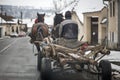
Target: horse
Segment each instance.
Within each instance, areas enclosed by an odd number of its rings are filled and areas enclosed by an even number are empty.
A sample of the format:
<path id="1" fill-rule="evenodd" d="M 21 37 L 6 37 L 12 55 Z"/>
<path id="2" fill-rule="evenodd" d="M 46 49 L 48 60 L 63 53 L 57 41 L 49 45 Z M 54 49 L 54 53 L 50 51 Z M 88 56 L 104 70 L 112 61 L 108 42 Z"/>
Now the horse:
<path id="1" fill-rule="evenodd" d="M 60 23 L 64 20 L 63 17 L 62 13 L 55 13 L 54 22 L 53 28 L 51 32 L 52 34 L 52 38 L 54 39 L 59 38 L 59 29 Z"/>
<path id="2" fill-rule="evenodd" d="M 44 38 L 48 36 L 49 36 L 49 34 L 48 25 L 44 23 L 44 18 L 45 14 L 41 14 L 37 13 L 37 19 L 35 20 L 35 24 L 33 24 L 31 31 L 31 33 L 29 35 L 31 38 L 30 42 L 35 44 L 36 47 L 38 52 L 40 51 L 40 47 L 39 43 L 33 43 L 36 41 L 43 41 Z"/>

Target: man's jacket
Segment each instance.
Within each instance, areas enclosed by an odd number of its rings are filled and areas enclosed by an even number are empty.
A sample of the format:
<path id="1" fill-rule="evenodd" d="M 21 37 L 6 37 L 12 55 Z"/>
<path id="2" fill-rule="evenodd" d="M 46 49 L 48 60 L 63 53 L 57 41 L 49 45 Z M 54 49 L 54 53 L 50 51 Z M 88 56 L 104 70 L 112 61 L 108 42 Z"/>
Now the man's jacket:
<path id="1" fill-rule="evenodd" d="M 59 30 L 59 36 L 66 39 L 78 39 L 78 24 L 74 21 L 70 19 L 68 19 L 64 20 L 63 22 L 61 22 Z"/>

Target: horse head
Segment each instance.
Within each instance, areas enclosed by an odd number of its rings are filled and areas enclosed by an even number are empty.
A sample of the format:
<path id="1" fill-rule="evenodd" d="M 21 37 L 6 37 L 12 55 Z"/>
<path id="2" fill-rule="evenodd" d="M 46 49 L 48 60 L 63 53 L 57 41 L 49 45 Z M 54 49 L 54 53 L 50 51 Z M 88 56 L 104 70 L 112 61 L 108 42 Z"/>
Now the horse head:
<path id="1" fill-rule="evenodd" d="M 42 14 L 37 13 L 37 16 L 38 22 L 44 22 L 44 18 L 45 14 L 46 13 Z"/>
<path id="2" fill-rule="evenodd" d="M 63 17 L 62 13 L 55 13 L 54 20 L 54 25 L 52 26 L 54 26 L 51 32 L 52 34 L 53 39 L 60 37 L 59 36 L 59 24 L 63 21 Z"/>
<path id="3" fill-rule="evenodd" d="M 63 14 L 61 13 L 55 13 L 54 22 L 54 26 L 56 26 L 56 25 L 61 23 L 63 20 Z"/>

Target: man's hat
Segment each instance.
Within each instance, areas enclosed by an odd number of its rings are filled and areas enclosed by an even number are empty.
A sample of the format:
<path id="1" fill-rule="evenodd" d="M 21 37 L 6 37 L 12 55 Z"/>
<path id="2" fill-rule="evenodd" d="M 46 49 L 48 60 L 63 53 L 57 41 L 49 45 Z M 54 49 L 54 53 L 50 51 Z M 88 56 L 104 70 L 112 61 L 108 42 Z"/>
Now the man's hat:
<path id="1" fill-rule="evenodd" d="M 69 11 L 68 10 L 65 14 L 65 18 L 71 18 L 71 12 Z"/>

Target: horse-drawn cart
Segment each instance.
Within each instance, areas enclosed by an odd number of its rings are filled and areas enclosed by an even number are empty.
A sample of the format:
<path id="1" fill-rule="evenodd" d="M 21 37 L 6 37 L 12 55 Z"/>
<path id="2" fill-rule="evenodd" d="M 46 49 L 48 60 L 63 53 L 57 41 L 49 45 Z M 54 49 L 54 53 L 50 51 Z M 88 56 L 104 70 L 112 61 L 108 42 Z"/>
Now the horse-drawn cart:
<path id="1" fill-rule="evenodd" d="M 98 75 L 98 80 L 111 80 L 111 66 L 110 62 L 106 60 L 102 60 L 102 57 L 106 56 L 104 55 L 109 55 L 110 53 L 110 51 L 104 46 L 98 45 L 94 46 L 90 46 L 84 45 L 87 43 L 83 43 L 78 47 L 73 49 L 56 44 L 53 41 L 52 43 L 48 37 L 47 40 L 40 42 L 41 51 L 39 52 L 38 57 L 38 70 L 40 70 L 41 74 L 41 76 L 43 79 L 50 75 L 50 74 L 58 69 L 59 70 L 64 70 L 70 68 L 77 70 L 78 72 L 82 72 L 83 70 L 88 72 L 92 74 Z M 84 50 L 83 48 L 84 46 Z"/>

